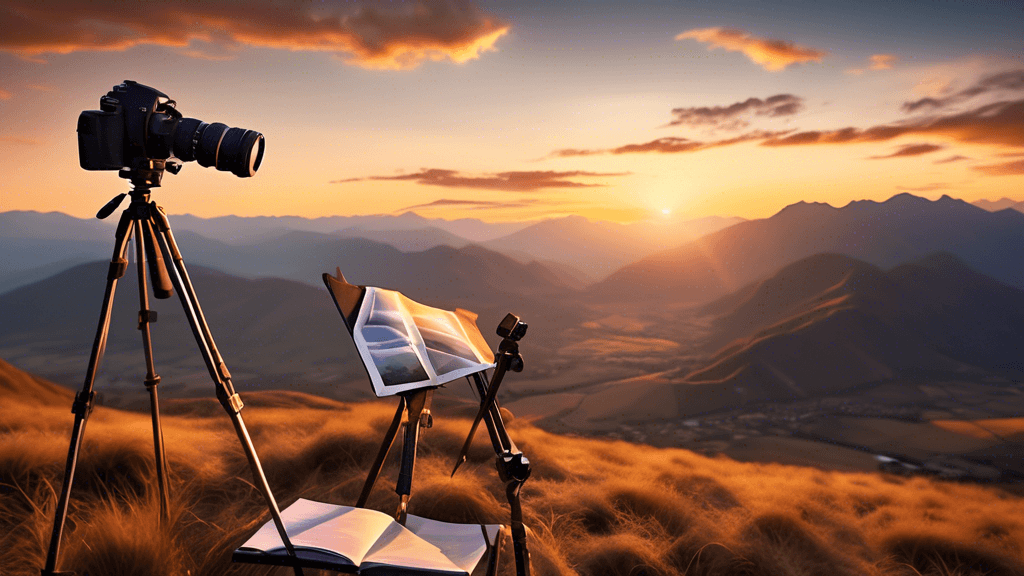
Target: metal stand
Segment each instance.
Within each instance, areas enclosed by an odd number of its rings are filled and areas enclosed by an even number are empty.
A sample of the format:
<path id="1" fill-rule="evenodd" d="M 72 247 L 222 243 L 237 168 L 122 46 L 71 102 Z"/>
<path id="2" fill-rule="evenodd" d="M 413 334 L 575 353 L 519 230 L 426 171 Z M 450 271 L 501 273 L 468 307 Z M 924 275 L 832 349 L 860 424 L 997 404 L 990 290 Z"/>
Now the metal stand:
<path id="1" fill-rule="evenodd" d="M 481 420 L 485 422 L 496 457 L 495 465 L 500 479 L 506 486 L 506 496 L 510 506 L 511 518 L 511 531 L 517 576 L 531 576 L 531 567 L 526 528 L 523 522 L 520 496 L 521 488 L 532 472 L 529 460 L 516 446 L 510 437 L 503 422 L 496 396 L 498 389 L 507 370 L 518 372 L 523 370 L 523 361 L 518 349 L 518 342 L 511 338 L 504 338 L 499 345 L 493 379 L 488 385 L 485 373 L 478 373 L 471 375 L 481 399 L 481 405 L 452 472 L 452 476 L 465 461 L 477 428 Z"/>
<path id="2" fill-rule="evenodd" d="M 481 406 L 455 468 L 464 462 L 474 434 L 481 420 L 485 422 L 496 456 L 496 466 L 500 479 L 505 483 L 511 514 L 511 528 L 517 576 L 531 576 L 526 527 L 523 522 L 519 490 L 531 473 L 530 463 L 510 438 L 503 422 L 495 396 L 505 373 L 509 368 L 518 373 L 523 367 L 522 358 L 518 351 L 518 343 L 506 337 L 499 346 L 493 380 L 489 385 L 484 372 L 473 374 L 471 378 L 482 400 Z M 401 464 L 396 492 L 401 498 L 395 517 L 399 523 L 405 525 L 420 428 L 429 428 L 433 425 L 430 404 L 435 387 L 399 394 L 399 404 L 394 417 L 386 433 L 376 458 L 368 474 L 356 506 L 364 508 L 404 419 L 406 426 Z M 491 551 L 488 574 L 493 575 L 497 568 L 497 558 L 501 548 L 496 544 Z"/>
<path id="3" fill-rule="evenodd" d="M 161 521 L 168 521 L 168 501 L 167 470 L 159 412 L 157 389 L 160 379 L 155 371 L 150 338 L 150 324 L 157 320 L 156 313 L 148 309 L 148 288 L 146 280 L 146 260 L 153 280 L 154 295 L 158 298 L 168 298 L 175 289 L 216 389 L 216 396 L 231 419 L 249 463 L 257 487 L 262 493 L 281 538 L 290 556 L 296 559 L 293 565 L 296 576 L 302 576 L 294 548 L 285 530 L 278 506 L 270 488 L 240 413 L 243 403 L 233 387 L 230 374 L 215 344 L 163 209 L 150 200 L 150 188 L 159 186 L 165 168 L 177 173 L 176 166 L 163 160 L 147 159 L 131 169 L 123 169 L 119 175 L 132 181 L 131 203 L 122 213 L 115 234 L 115 244 L 107 278 L 96 336 L 92 348 L 84 384 L 71 406 L 75 417 L 60 496 L 57 502 L 53 529 L 42 576 L 68 576 L 73 572 L 55 572 L 75 471 L 86 423 L 93 407 L 95 377 L 105 350 L 116 284 L 128 268 L 125 256 L 130 239 L 134 234 L 137 250 L 140 302 L 139 325 L 142 335 L 147 372 L 145 382 L 150 398 L 157 478 L 159 486 Z M 110 215 L 127 195 L 121 194 L 104 206 L 96 216 L 101 219 Z"/>

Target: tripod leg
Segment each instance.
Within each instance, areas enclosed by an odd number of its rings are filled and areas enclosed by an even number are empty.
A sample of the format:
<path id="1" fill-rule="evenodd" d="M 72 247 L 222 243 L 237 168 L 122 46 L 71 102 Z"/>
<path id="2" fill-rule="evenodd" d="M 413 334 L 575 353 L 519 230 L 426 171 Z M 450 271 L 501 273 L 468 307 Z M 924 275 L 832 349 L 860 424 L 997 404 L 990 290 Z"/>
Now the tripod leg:
<path id="1" fill-rule="evenodd" d="M 400 471 L 396 488 L 396 492 L 400 497 L 400 504 L 396 514 L 397 521 L 404 526 L 406 522 L 408 504 L 411 496 L 411 491 L 421 420 L 421 415 L 425 414 L 426 406 L 433 391 L 429 389 L 423 389 L 415 392 L 406 401 L 408 413 L 405 435 L 403 441 L 403 451 Z"/>
<path id="2" fill-rule="evenodd" d="M 521 482 L 510 482 L 506 488 L 506 494 L 511 508 L 511 528 L 517 576 L 530 576 L 531 572 L 530 557 L 528 549 L 526 528 L 523 522 L 520 496 Z"/>
<path id="3" fill-rule="evenodd" d="M 376 458 L 369 472 L 356 505 L 358 507 L 364 507 L 372 490 L 395 439 L 402 420 L 406 405 L 405 396 L 399 396 L 400 400 L 396 413 L 386 433 Z"/>
<path id="4" fill-rule="evenodd" d="M 157 239 L 166 261 L 173 261 L 174 267 L 168 270 L 191 328 L 216 388 L 217 397 L 231 419 L 247 459 L 257 487 L 262 493 L 276 528 L 288 553 L 295 561 L 293 568 L 296 576 L 302 576 L 302 570 L 298 563 L 294 547 L 286 531 L 277 502 L 272 492 L 240 413 L 243 403 L 233 387 L 230 374 L 214 342 L 208 325 L 203 314 L 190 279 L 168 223 L 162 211 L 153 203 L 150 213 L 158 233 Z"/>
<path id="5" fill-rule="evenodd" d="M 148 285 L 146 275 L 147 256 L 154 254 L 153 232 L 148 220 L 135 220 L 135 238 L 140 308 L 138 329 L 141 330 L 146 367 L 145 385 L 149 394 L 154 444 L 155 461 L 160 501 L 160 513 L 161 521 L 166 523 L 169 519 L 169 494 L 166 473 L 166 461 L 160 417 L 157 387 L 161 378 L 156 374 L 151 341 L 150 323 L 156 321 L 156 313 L 149 309 Z"/>
<path id="6" fill-rule="evenodd" d="M 53 528 L 42 576 L 54 576 L 63 529 L 66 519 L 71 490 L 85 426 L 92 409 L 94 394 L 93 388 L 96 374 L 105 350 L 109 328 L 109 323 L 117 281 L 124 273 L 128 263 L 124 258 L 131 232 L 132 219 L 126 211 L 122 214 L 115 233 L 115 245 L 108 273 L 96 336 L 92 347 L 86 375 L 81 391 L 77 394 L 72 409 L 75 416 L 60 496 L 57 501 Z"/>

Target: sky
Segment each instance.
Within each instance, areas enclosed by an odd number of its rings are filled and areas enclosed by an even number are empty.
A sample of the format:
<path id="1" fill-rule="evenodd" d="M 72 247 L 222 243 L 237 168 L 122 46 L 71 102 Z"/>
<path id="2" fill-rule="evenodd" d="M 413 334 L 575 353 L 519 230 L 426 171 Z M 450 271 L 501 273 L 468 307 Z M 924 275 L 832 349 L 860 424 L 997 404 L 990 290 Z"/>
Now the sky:
<path id="1" fill-rule="evenodd" d="M 968 201 L 1024 197 L 1024 3 L 996 1 L 813 2 L 707 1 L 670 2 L 386 1 L 208 0 L 202 3 L 4 0 L 0 13 L 0 210 L 58 211 L 89 218 L 111 197 L 130 188 L 114 171 L 85 171 L 79 167 L 75 128 L 81 111 L 99 109 L 99 98 L 127 78 L 168 93 L 184 116 L 260 131 L 266 138 L 266 157 L 256 176 L 242 179 L 189 161 L 179 175 L 167 174 L 153 197 L 171 213 L 213 216 L 396 214 L 411 210 L 428 217 L 521 220 L 570 215 L 624 222 L 663 216 L 694 218 L 716 215 L 761 219 L 798 200 L 840 206 L 859 199 L 883 200 L 904 191 L 933 199 L 945 194 Z"/>

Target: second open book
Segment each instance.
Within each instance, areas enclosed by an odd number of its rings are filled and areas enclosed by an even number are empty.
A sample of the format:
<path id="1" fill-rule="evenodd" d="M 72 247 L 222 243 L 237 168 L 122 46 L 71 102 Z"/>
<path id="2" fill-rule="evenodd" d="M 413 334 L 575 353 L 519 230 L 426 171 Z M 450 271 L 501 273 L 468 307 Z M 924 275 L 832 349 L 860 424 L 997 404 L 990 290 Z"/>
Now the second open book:
<path id="1" fill-rule="evenodd" d="M 405 526 L 398 524 L 391 516 L 377 511 L 299 499 L 280 514 L 301 566 L 352 572 L 371 576 L 391 574 L 468 576 L 500 533 L 501 525 L 451 524 L 409 515 Z M 288 564 L 290 559 L 273 522 L 268 521 L 234 553 L 233 561 L 267 564 Z"/>

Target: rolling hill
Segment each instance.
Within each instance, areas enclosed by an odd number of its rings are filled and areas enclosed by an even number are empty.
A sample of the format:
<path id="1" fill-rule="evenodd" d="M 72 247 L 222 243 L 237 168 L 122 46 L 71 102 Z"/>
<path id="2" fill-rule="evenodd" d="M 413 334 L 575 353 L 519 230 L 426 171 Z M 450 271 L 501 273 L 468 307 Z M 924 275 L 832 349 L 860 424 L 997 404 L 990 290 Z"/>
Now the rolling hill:
<path id="1" fill-rule="evenodd" d="M 884 202 L 857 201 L 840 208 L 818 203 L 796 203 L 767 219 L 743 222 L 668 251 L 661 252 L 624 267 L 588 290 L 595 298 L 616 299 L 641 297 L 661 301 L 707 303 L 802 258 L 819 253 L 844 254 L 878 266 L 889 267 L 940 251 L 949 252 L 979 271 L 1007 284 L 1024 288 L 1024 260 L 1012 247 L 1024 245 L 1024 214 L 1013 211 L 988 212 L 976 206 L 945 196 L 935 201 L 901 193 Z"/>

